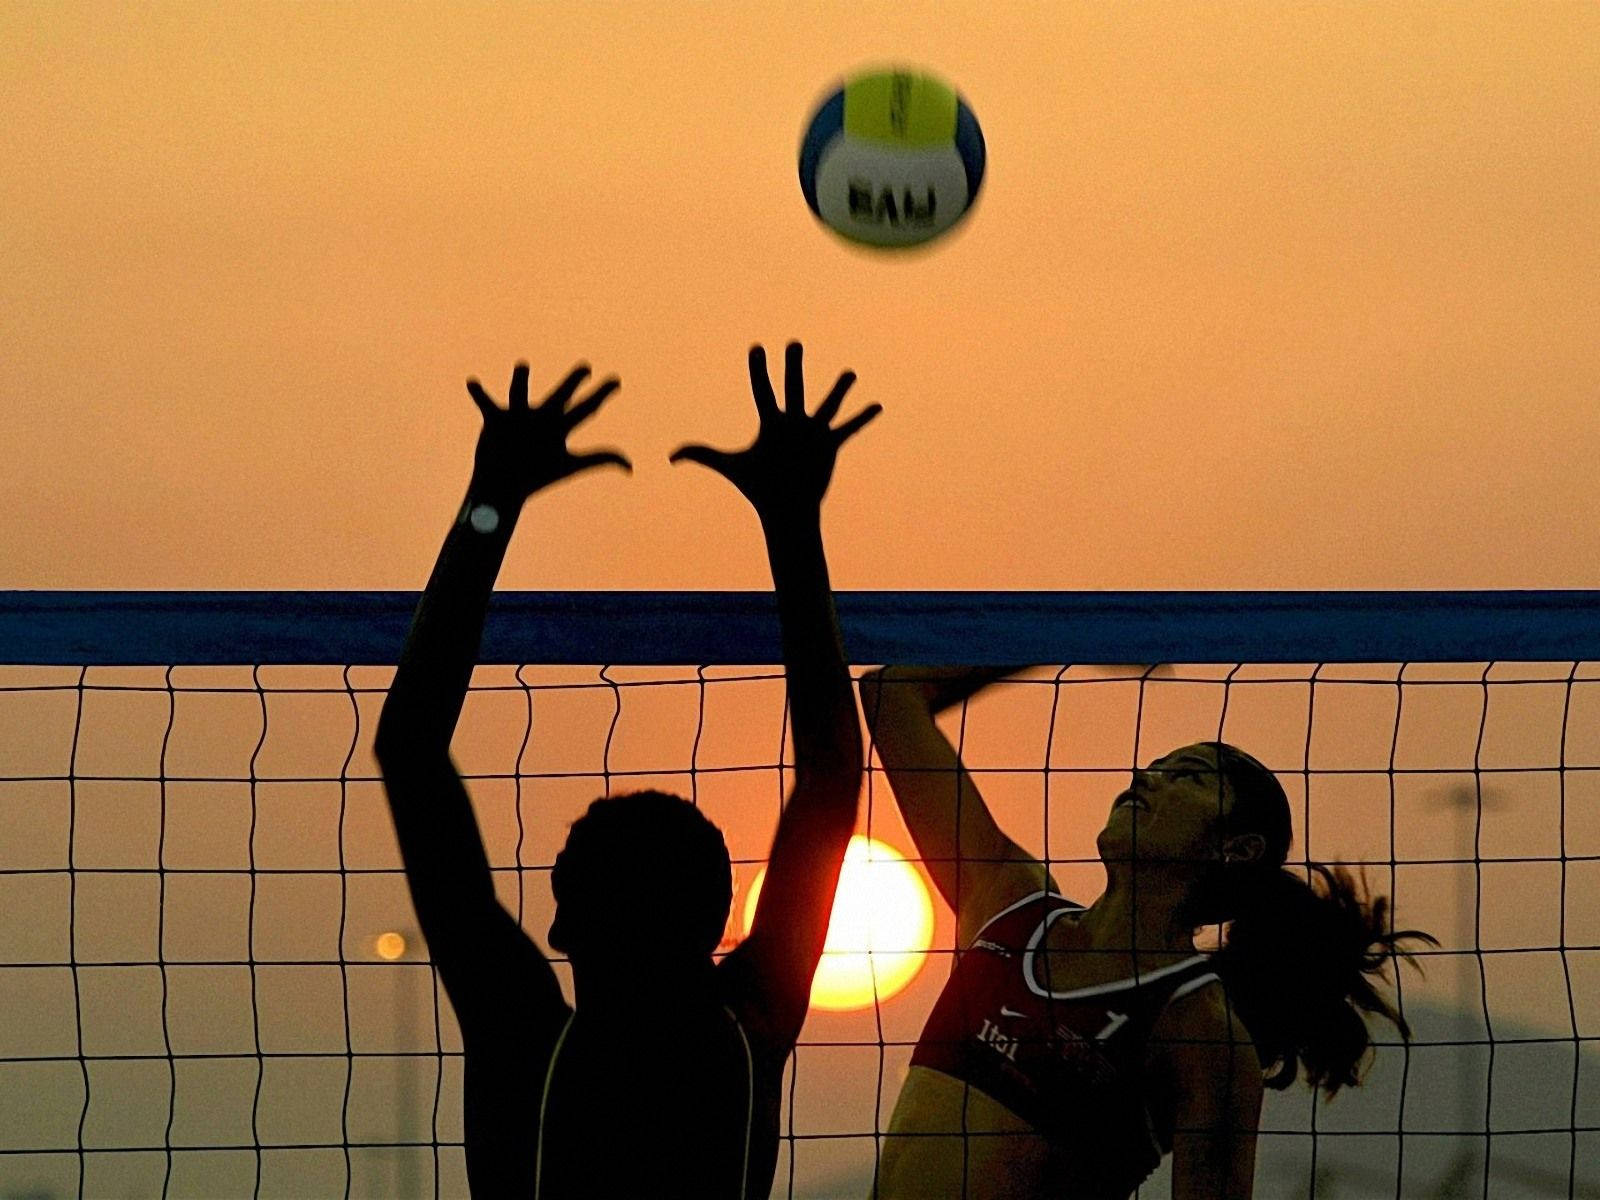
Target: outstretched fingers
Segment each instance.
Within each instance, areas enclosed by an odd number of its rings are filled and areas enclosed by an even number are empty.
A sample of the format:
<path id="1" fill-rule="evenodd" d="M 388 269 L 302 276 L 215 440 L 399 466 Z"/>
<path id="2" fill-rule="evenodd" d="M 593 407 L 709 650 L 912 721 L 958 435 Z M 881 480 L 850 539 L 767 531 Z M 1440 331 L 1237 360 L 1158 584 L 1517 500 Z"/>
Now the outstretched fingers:
<path id="1" fill-rule="evenodd" d="M 802 345 L 797 341 L 790 341 L 786 348 L 785 386 L 786 390 L 786 412 L 792 416 L 803 416 L 805 412 L 804 398 L 803 353 Z"/>
<path id="2" fill-rule="evenodd" d="M 816 418 L 826 425 L 831 423 L 838 412 L 844 397 L 858 377 L 851 371 L 844 371 L 817 410 Z"/>
<path id="3" fill-rule="evenodd" d="M 493 401 L 476 378 L 468 378 L 467 383 L 467 389 L 480 413 L 486 421 L 499 411 Z"/>
<path id="4" fill-rule="evenodd" d="M 744 491 L 744 472 L 739 461 L 739 454 L 724 450 L 712 450 L 711 446 L 690 445 L 678 447 L 667 460 L 673 464 L 680 462 L 696 462 L 716 472 L 741 491 Z"/>
<path id="5" fill-rule="evenodd" d="M 587 397 L 566 411 L 567 428 L 573 428 L 594 414 L 601 406 L 620 386 L 620 380 L 615 377 L 610 377 L 604 381 Z"/>
<path id="6" fill-rule="evenodd" d="M 771 418 L 777 417 L 778 409 L 775 395 L 769 377 L 764 347 L 755 345 L 750 348 L 748 355 L 749 374 L 752 393 L 757 408 L 759 420 L 764 424 Z"/>
<path id="7" fill-rule="evenodd" d="M 526 410 L 528 406 L 528 394 L 529 364 L 525 361 L 515 364 L 508 401 L 508 406 L 511 411 Z"/>
<path id="8" fill-rule="evenodd" d="M 883 406 L 877 403 L 873 403 L 839 427 L 834 430 L 838 444 L 842 444 L 883 412 Z"/>
<path id="9" fill-rule="evenodd" d="M 594 468 L 611 465 L 618 466 L 631 476 L 632 470 L 631 462 L 621 453 L 614 451 L 598 451 L 585 454 L 571 456 L 571 474 Z"/>
<path id="10" fill-rule="evenodd" d="M 735 455 L 731 453 L 700 444 L 687 444 L 674 451 L 669 457 L 669 462 L 675 465 L 680 462 L 687 461 L 702 465 L 731 480 Z"/>
<path id="11" fill-rule="evenodd" d="M 578 364 L 566 377 L 547 397 L 541 407 L 553 407 L 559 412 L 564 410 L 581 383 L 591 372 L 591 368 L 586 364 Z M 526 365 L 519 365 L 518 370 L 523 373 L 522 407 L 526 408 Z M 512 399 L 515 408 L 515 384 Z"/>

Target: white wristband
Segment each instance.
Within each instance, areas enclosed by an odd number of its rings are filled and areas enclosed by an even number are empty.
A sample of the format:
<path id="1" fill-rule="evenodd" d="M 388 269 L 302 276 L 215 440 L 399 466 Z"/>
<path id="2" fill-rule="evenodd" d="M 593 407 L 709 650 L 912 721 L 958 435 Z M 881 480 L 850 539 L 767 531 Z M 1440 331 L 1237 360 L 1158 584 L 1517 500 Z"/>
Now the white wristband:
<path id="1" fill-rule="evenodd" d="M 464 504 L 457 523 L 469 525 L 474 531 L 483 534 L 493 533 L 500 525 L 500 514 L 492 505 L 468 501 Z"/>

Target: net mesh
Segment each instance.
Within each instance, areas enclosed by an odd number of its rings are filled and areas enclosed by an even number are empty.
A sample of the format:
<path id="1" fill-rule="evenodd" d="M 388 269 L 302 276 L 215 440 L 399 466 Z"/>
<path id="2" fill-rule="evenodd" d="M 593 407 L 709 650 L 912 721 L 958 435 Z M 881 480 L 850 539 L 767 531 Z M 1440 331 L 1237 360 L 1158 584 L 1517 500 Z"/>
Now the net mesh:
<path id="1" fill-rule="evenodd" d="M 0 724 L 0 1104 L 0 1196 L 464 1196 L 460 1037 L 413 918 L 370 742 L 392 670 L 331 644 L 346 660 L 213 665 L 114 666 L 115 656 L 60 665 L 1 632 Z M 1426 928 L 1442 942 L 1394 990 L 1416 1037 L 1408 1047 L 1383 1025 L 1364 1087 L 1321 1106 L 1302 1085 L 1267 1097 L 1258 1149 L 1257 1194 L 1279 1196 L 1600 1196 L 1600 666 L 1600 653 L 1576 638 L 1568 661 L 1168 663 L 1157 668 L 1068 665 L 997 685 L 943 720 L 1005 830 L 1048 861 L 1067 895 L 1087 901 L 1104 885 L 1093 838 L 1131 768 L 1190 741 L 1222 739 L 1248 750 L 1279 775 L 1295 814 L 1292 859 L 1352 863 L 1395 902 L 1395 925 Z M 652 786 L 690 797 L 724 830 L 736 868 L 727 950 L 742 933 L 742 905 L 769 846 L 791 770 L 781 669 L 735 660 L 724 665 L 489 665 L 476 670 L 453 750 L 470 791 L 502 902 L 541 944 L 553 910 L 546 875 L 570 823 L 597 794 Z M 813 1009 L 787 1072 L 775 1197 L 869 1196 L 876 1153 L 921 1026 L 948 972 L 955 923 L 938 903 L 927 961 L 903 990 L 858 1010 Z M 861 830 L 916 858 L 875 758 L 864 789 Z M 845 625 L 857 661 L 936 656 L 937 647 L 877 644 Z M 1167 1195 L 1164 1167 L 1140 1195 Z M 988 658 L 981 637 L 962 654 Z"/>

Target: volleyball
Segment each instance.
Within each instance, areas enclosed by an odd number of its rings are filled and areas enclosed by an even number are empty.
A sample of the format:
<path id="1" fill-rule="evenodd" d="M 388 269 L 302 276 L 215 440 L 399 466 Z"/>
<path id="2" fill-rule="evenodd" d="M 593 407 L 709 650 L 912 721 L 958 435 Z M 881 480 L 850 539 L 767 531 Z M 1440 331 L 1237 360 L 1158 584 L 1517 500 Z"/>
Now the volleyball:
<path id="1" fill-rule="evenodd" d="M 983 136 L 973 111 L 950 85 L 930 74 L 898 68 L 858 74 L 828 96 L 814 113 L 802 139 L 799 156 L 799 181 L 808 206 L 827 227 L 852 242 L 883 248 L 918 246 L 947 233 L 972 210 L 984 175 L 986 154 Z"/>

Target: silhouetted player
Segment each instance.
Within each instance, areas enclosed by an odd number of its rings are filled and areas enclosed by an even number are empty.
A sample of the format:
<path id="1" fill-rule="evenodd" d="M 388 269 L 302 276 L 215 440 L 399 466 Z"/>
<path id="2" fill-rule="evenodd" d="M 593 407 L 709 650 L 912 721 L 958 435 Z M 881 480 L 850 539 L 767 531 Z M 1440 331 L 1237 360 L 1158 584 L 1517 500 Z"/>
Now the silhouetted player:
<path id="1" fill-rule="evenodd" d="M 1173 1200 L 1243 1200 L 1250 1197 L 1263 1084 L 1286 1089 L 1300 1075 L 1329 1094 L 1357 1082 L 1370 1042 L 1363 1011 L 1389 1018 L 1408 1039 L 1408 1026 L 1372 984 L 1401 939 L 1427 935 L 1387 930 L 1387 900 L 1366 901 L 1346 872 L 1313 864 L 1317 887 L 1283 867 L 1292 837 L 1287 798 L 1271 771 L 1242 751 L 1218 741 L 1184 746 L 1133 772 L 1097 839 L 1107 890 L 1088 907 L 1063 898 L 1043 865 L 1001 831 L 934 716 L 1009 673 L 1002 669 L 896 667 L 868 673 L 859 686 L 868 722 L 903 817 L 939 889 L 958 916 L 957 963 L 919 1039 L 884 1142 L 874 1194 L 884 1199 L 1123 1200 L 1171 1152 Z M 1198 952 L 1197 931 L 1231 921 L 1220 952 Z"/>
<path id="2" fill-rule="evenodd" d="M 588 467 L 630 464 L 614 451 L 572 454 L 565 438 L 619 386 L 613 378 L 572 404 L 588 368 L 579 366 L 536 408 L 527 403 L 528 366 L 516 366 L 507 410 L 496 407 L 475 380 L 467 385 L 485 419 L 468 494 L 419 605 L 377 732 L 376 748 L 419 922 L 462 1029 L 465 1055 L 465 1139 L 469 1182 L 476 1197 L 740 1200 L 768 1195 L 775 1169 L 781 1072 L 802 1025 L 845 850 L 855 826 L 863 758 L 859 724 L 833 605 L 820 530 L 820 508 L 840 445 L 882 410 L 877 404 L 830 429 L 854 375 L 843 373 L 813 416 L 805 413 L 801 346 L 791 342 L 786 357 L 786 405 L 779 409 L 760 346 L 748 355 L 760 430 L 752 446 L 734 453 L 687 445 L 671 456 L 708 466 L 732 482 L 757 510 L 765 537 L 777 595 L 794 742 L 795 781 L 774 839 L 766 881 L 750 936 L 718 965 L 713 959 L 732 901 L 729 857 L 719 830 L 685 800 L 653 791 L 598 799 L 573 826 L 551 876 L 557 906 L 548 941 L 572 961 L 576 1007 L 569 1007 L 544 955 L 497 900 L 474 815 L 448 751 L 476 657 L 489 596 L 523 503 L 532 494 Z M 541 526 L 546 537 L 568 539 L 574 530 Z"/>

